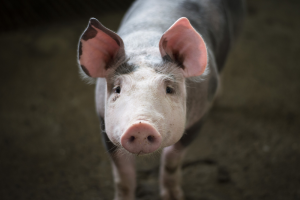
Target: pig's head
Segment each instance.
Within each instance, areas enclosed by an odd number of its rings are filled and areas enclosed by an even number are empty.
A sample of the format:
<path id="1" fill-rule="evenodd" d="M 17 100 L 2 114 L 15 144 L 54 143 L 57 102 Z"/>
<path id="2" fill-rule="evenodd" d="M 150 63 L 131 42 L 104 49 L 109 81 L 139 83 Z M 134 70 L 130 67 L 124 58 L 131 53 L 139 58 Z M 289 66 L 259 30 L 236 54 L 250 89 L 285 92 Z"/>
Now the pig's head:
<path id="1" fill-rule="evenodd" d="M 87 76 L 106 79 L 106 88 L 104 113 L 106 132 L 110 140 L 117 146 L 125 149 L 129 152 L 135 154 L 148 154 L 175 143 L 181 138 L 185 130 L 186 114 L 186 97 L 187 99 L 185 80 L 188 77 L 199 76 L 204 72 L 207 64 L 207 52 L 205 44 L 201 36 L 195 31 L 186 18 L 181 18 L 172 25 L 162 36 L 157 46 L 137 49 L 129 49 L 125 51 L 123 40 L 115 33 L 106 28 L 99 22 L 92 17 L 87 28 L 82 35 L 79 42 L 78 57 L 80 68 Z M 133 53 L 137 51 L 142 53 Z"/>

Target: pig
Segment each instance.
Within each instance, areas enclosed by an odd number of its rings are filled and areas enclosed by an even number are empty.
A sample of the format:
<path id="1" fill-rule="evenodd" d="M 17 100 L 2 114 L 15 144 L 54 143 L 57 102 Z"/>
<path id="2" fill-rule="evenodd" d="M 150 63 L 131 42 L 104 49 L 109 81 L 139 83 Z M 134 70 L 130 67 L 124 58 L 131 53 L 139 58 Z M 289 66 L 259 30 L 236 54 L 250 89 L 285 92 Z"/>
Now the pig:
<path id="1" fill-rule="evenodd" d="M 181 164 L 188 146 L 198 134 L 220 86 L 220 73 L 224 66 L 228 53 L 240 30 L 243 21 L 245 3 L 241 0 L 139 0 L 134 2 L 124 18 L 117 33 L 110 30 L 103 25 L 95 18 L 91 18 L 87 27 L 80 38 L 78 48 L 78 60 L 80 72 L 82 76 L 96 82 L 96 110 L 101 122 L 103 141 L 111 157 L 115 188 L 115 200 L 130 200 L 135 199 L 136 178 L 135 169 L 135 160 L 137 156 L 143 156 L 161 153 L 161 160 L 159 181 L 161 198 L 165 200 L 169 199 L 184 200 L 184 194 L 180 186 L 181 178 Z"/>

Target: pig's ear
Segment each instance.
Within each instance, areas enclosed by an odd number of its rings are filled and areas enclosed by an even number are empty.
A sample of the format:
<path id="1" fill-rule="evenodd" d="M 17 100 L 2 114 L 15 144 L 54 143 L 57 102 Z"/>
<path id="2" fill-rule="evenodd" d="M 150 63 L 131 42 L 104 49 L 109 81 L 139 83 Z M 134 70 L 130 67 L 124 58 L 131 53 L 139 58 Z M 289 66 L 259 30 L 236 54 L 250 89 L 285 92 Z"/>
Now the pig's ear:
<path id="1" fill-rule="evenodd" d="M 205 43 L 201 36 L 191 25 L 188 19 L 183 17 L 177 20 L 163 35 L 160 40 L 159 45 L 160 52 L 162 57 L 167 55 L 174 61 L 178 63 L 183 70 L 184 77 L 200 76 L 204 72 L 207 65 L 207 51 Z"/>
<path id="2" fill-rule="evenodd" d="M 107 77 L 107 72 L 112 63 L 119 57 L 125 54 L 124 49 L 124 45 L 122 40 L 117 34 L 103 26 L 97 19 L 91 18 L 89 22 L 88 26 L 81 36 L 79 43 L 78 52 L 78 61 L 81 68 L 85 73 L 87 75 L 91 77 Z"/>

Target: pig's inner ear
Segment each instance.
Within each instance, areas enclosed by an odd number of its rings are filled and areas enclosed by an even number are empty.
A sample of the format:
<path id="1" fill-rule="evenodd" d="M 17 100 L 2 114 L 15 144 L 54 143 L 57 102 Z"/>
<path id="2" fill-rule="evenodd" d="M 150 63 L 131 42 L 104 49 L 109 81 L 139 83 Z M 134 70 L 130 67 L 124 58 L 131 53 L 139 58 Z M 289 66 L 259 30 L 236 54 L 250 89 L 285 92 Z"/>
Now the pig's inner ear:
<path id="1" fill-rule="evenodd" d="M 78 61 L 81 67 L 85 74 L 91 77 L 106 77 L 108 69 L 114 61 L 114 60 L 121 56 L 125 55 L 124 49 L 124 45 L 122 40 L 117 34 L 103 26 L 97 19 L 91 18 L 88 26 L 82 35 L 79 42 L 78 53 Z"/>
<path id="2" fill-rule="evenodd" d="M 206 46 L 204 41 L 197 31 L 193 28 L 187 18 L 181 18 L 175 22 L 163 35 L 160 40 L 159 45 L 160 52 L 162 57 L 166 56 L 166 55 L 170 56 L 173 61 L 177 62 L 182 69 L 183 69 L 183 73 L 185 77 L 199 76 L 204 72 L 207 65 L 207 51 Z"/>

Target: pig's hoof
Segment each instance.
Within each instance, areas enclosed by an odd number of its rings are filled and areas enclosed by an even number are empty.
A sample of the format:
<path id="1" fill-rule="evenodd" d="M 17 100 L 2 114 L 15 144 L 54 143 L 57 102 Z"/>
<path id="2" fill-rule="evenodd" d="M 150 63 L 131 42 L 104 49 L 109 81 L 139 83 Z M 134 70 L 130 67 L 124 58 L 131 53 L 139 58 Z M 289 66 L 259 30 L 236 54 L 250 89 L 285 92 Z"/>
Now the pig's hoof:
<path id="1" fill-rule="evenodd" d="M 167 188 L 161 189 L 160 195 L 162 200 L 184 200 L 184 194 L 180 186 L 173 188 Z"/>

